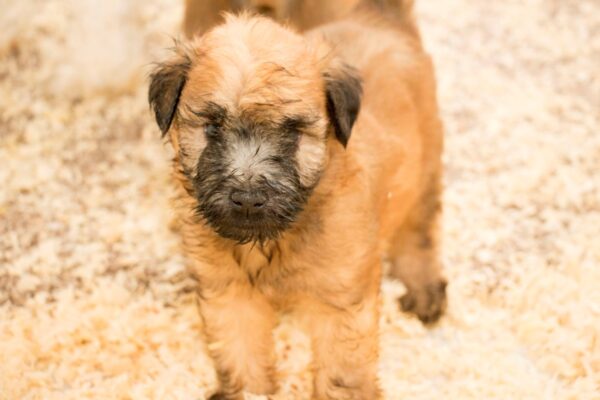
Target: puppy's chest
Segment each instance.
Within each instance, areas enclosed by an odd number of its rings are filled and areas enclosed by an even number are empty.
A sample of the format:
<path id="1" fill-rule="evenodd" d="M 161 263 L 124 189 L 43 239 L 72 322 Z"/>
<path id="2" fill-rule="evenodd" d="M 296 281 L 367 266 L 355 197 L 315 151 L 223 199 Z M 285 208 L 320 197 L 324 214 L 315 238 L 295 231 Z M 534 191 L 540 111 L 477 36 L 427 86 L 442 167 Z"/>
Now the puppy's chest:
<path id="1" fill-rule="evenodd" d="M 249 284 L 253 286 L 270 297 L 279 297 L 280 293 L 285 291 L 292 283 L 294 274 L 290 257 L 285 257 L 281 249 L 275 244 L 260 245 L 256 244 L 249 244 L 237 247 L 234 251 L 234 256 L 242 272 L 246 274 Z"/>

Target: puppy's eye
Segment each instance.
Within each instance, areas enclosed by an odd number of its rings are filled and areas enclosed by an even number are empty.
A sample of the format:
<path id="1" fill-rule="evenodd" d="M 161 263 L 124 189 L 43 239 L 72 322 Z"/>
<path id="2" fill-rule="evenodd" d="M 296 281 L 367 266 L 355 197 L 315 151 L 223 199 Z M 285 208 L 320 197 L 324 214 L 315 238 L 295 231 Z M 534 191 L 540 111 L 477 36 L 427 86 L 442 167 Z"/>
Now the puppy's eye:
<path id="1" fill-rule="evenodd" d="M 282 127 L 285 131 L 295 135 L 299 135 L 302 134 L 303 130 L 307 128 L 311 125 L 309 121 L 302 117 L 287 117 L 283 122 Z"/>
<path id="2" fill-rule="evenodd" d="M 219 128 L 217 125 L 213 124 L 206 124 L 204 127 L 204 131 L 207 137 L 215 137 L 217 136 L 219 132 Z"/>

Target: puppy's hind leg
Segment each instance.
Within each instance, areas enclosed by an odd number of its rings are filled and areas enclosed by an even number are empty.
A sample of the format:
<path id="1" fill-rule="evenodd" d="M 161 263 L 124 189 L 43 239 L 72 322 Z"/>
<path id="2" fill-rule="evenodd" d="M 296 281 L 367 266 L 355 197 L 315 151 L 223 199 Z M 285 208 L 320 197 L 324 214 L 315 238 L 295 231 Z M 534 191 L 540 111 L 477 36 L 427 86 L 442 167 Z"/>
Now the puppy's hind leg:
<path id="1" fill-rule="evenodd" d="M 423 323 L 432 323 L 437 321 L 446 309 L 446 288 L 447 282 L 442 274 L 439 256 L 439 238 L 438 232 L 441 213 L 441 186 L 439 174 L 435 173 L 404 222 L 393 236 L 389 254 L 392 264 L 390 271 L 391 276 L 402 281 L 407 289 L 407 293 L 399 299 L 402 310 L 416 314 Z"/>

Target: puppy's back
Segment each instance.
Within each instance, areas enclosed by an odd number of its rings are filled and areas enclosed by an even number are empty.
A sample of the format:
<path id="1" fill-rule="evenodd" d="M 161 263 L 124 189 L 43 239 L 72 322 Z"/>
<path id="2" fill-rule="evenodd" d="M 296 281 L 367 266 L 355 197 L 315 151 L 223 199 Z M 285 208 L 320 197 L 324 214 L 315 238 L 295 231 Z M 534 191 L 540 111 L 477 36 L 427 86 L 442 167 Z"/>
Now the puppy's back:
<path id="1" fill-rule="evenodd" d="M 358 10 L 347 18 L 324 26 L 310 32 L 309 35 L 323 36 L 333 50 L 333 56 L 358 69 L 363 79 L 364 94 L 360 113 L 348 149 L 367 169 L 382 171 L 373 178 L 374 193 L 384 193 L 385 189 L 396 185 L 411 189 L 413 198 L 419 190 L 421 171 L 436 169 L 442 146 L 442 131 L 438 116 L 434 72 L 431 59 L 424 50 L 417 30 L 411 28 L 402 21 L 391 19 L 379 9 L 372 7 L 366 10 Z M 406 192 L 400 191 L 405 197 L 410 195 Z M 407 15 L 408 20 L 412 21 L 412 15 Z M 394 209 L 400 215 L 402 211 Z"/>

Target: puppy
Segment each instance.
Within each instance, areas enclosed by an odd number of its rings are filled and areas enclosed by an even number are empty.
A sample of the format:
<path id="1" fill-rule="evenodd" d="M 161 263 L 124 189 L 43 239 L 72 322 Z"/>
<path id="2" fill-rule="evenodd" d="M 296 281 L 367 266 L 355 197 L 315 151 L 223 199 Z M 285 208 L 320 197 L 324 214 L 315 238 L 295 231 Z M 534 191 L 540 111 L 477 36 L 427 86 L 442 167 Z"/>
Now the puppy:
<path id="1" fill-rule="evenodd" d="M 410 15 L 403 12 L 410 0 L 277 0 L 186 0 L 184 12 L 183 27 L 185 35 L 189 38 L 196 34 L 201 34 L 215 25 L 222 22 L 223 12 L 238 12 L 244 10 L 249 11 L 269 17 L 281 22 L 288 22 L 300 30 L 306 30 L 328 22 L 347 16 L 352 11 L 360 7 L 377 6 L 389 16 L 402 18 Z M 404 25 L 408 26 L 411 21 L 405 21 Z"/>
<path id="2" fill-rule="evenodd" d="M 217 370 L 220 387 L 210 399 L 242 399 L 244 391 L 260 394 L 275 393 L 273 332 L 277 311 L 293 311 L 306 324 L 312 337 L 315 399 L 381 399 L 377 378 L 379 297 L 382 257 L 391 259 L 391 274 L 404 280 L 409 292 L 402 300 L 405 308 L 413 308 L 424 321 L 437 320 L 445 304 L 445 282 L 441 275 L 437 256 L 442 137 L 442 130 L 437 111 L 432 65 L 416 37 L 394 24 L 386 23 L 375 8 L 302 36 L 264 17 L 226 16 L 226 22 L 186 45 L 179 45 L 173 58 L 158 67 L 151 77 L 149 100 L 162 134 L 168 136 L 175 151 L 173 165 L 183 242 L 191 270 L 199 282 L 198 299 L 205 337 Z"/>

